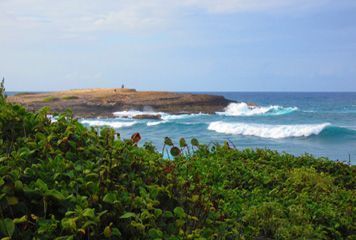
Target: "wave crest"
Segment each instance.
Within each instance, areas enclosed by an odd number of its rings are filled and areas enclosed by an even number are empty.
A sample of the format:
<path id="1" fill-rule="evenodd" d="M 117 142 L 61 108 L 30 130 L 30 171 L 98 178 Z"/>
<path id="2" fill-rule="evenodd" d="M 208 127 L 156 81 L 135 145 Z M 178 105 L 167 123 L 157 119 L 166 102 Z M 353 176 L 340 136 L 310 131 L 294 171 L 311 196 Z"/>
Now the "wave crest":
<path id="1" fill-rule="evenodd" d="M 195 113 L 189 114 L 169 114 L 164 112 L 144 111 L 140 111 L 132 110 L 130 111 L 124 111 L 114 112 L 113 115 L 119 118 L 134 118 L 135 116 L 144 115 L 150 115 L 155 116 L 160 115 L 163 122 L 169 121 L 172 120 L 177 120 L 196 117 L 205 116 L 209 115 L 210 114 L 199 113 L 193 114 Z M 153 124 L 151 125 L 155 125 L 157 124 Z"/>
<path id="2" fill-rule="evenodd" d="M 317 135 L 321 133 L 324 129 L 331 125 L 329 123 L 315 124 L 308 124 L 286 125 L 277 125 L 257 124 L 235 123 L 229 123 L 220 121 L 209 123 L 208 130 L 215 131 L 221 133 L 237 135 L 254 136 L 264 138 L 270 138 L 277 139 L 295 137 L 308 137 L 312 135 Z"/>
<path id="3" fill-rule="evenodd" d="M 146 125 L 149 126 L 154 126 L 164 123 L 166 123 L 166 121 L 149 121 L 151 122 L 147 122 Z"/>
<path id="4" fill-rule="evenodd" d="M 205 116 L 207 116 L 210 114 L 200 113 L 184 114 L 170 115 L 172 114 L 163 113 L 162 115 L 162 119 L 166 121 L 173 120 L 185 119 L 190 118 Z"/>
<path id="5" fill-rule="evenodd" d="M 126 121 L 127 122 L 110 121 L 94 120 L 81 120 L 83 121 L 79 121 L 83 124 L 89 125 L 90 126 L 94 126 L 98 127 L 105 126 L 111 127 L 117 129 L 119 128 L 130 127 L 136 124 L 138 122 L 134 121 L 130 122 Z"/>
<path id="6" fill-rule="evenodd" d="M 250 106 L 246 103 L 244 102 L 240 102 L 242 103 L 231 103 L 226 107 L 224 112 L 218 112 L 216 113 L 220 115 L 231 116 L 244 116 L 265 115 L 281 115 L 288 114 L 292 112 L 296 111 L 299 109 L 296 107 L 284 107 L 276 105 L 264 107 L 262 106 Z"/>
<path id="7" fill-rule="evenodd" d="M 132 118 L 136 116 L 143 115 L 151 115 L 153 116 L 162 114 L 161 112 L 145 111 L 141 111 L 131 110 L 129 111 L 123 111 L 115 112 L 112 114 L 116 117 L 121 118 Z"/>

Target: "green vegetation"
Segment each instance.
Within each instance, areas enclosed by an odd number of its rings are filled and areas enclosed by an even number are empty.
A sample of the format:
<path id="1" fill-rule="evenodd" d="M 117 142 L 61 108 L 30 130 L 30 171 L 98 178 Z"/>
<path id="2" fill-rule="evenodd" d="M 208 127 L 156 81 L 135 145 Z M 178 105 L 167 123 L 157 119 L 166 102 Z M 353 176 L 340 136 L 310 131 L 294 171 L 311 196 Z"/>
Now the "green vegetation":
<path id="1" fill-rule="evenodd" d="M 210 147 L 200 144 L 196 138 L 189 143 L 182 138 L 176 147 L 170 138 L 166 138 L 164 150 L 170 150 L 174 160 L 164 159 L 151 143 L 145 143 L 142 147 L 136 146 L 142 137 L 137 133 L 129 140 L 120 140 L 118 135 L 110 128 L 97 129 L 84 127 L 68 113 L 57 117 L 57 121 L 51 123 L 47 116 L 48 110 L 44 109 L 37 113 L 30 113 L 20 106 L 8 104 L 3 93 L 0 97 L 0 239 L 172 239 L 355 239 L 355 167 L 306 155 L 299 157 L 268 150 L 235 150 L 227 143 Z"/>
<path id="2" fill-rule="evenodd" d="M 57 101 L 60 99 L 58 98 L 53 96 L 49 96 L 45 98 L 41 101 L 48 103 L 46 102 L 52 102 Z"/>
<path id="3" fill-rule="evenodd" d="M 77 99 L 80 97 L 74 96 L 65 96 L 61 98 L 64 100 L 72 100 Z"/>
<path id="4" fill-rule="evenodd" d="M 34 93 L 28 92 L 18 92 L 20 93 L 16 93 L 15 96 L 22 96 L 31 94 L 35 94 Z"/>

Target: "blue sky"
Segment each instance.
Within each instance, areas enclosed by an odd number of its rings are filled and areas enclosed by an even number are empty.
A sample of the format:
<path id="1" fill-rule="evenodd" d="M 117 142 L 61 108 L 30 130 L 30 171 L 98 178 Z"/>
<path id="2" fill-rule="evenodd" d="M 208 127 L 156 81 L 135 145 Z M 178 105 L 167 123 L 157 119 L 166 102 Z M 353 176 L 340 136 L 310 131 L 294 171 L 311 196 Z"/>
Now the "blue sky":
<path id="1" fill-rule="evenodd" d="M 119 87 L 123 83 L 128 87 L 144 90 L 196 91 L 356 91 L 356 1 L 350 0 L 184 0 L 177 1 L 157 0 L 107 0 L 103 1 L 81 0 L 72 1 L 20 0 L 0 0 L 0 76 L 5 76 L 7 89 L 14 91 L 40 91 L 98 87 Z"/>

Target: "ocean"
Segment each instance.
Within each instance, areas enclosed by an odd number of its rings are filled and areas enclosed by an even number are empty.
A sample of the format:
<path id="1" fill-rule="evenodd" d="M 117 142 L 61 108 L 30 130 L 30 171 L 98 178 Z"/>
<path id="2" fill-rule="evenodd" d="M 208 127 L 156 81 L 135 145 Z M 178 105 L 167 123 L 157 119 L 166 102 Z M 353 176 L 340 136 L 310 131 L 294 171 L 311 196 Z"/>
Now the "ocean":
<path id="1" fill-rule="evenodd" d="M 195 114 L 173 115 L 162 113 L 162 120 L 138 120 L 119 117 L 125 115 L 143 114 L 134 110 L 126 112 L 116 112 L 116 118 L 106 119 L 79 119 L 82 123 L 88 126 L 111 126 L 125 138 L 129 138 L 134 132 L 139 132 L 142 137 L 142 143 L 151 140 L 158 150 L 162 148 L 164 137 L 169 136 L 176 144 L 182 136 L 188 140 L 195 137 L 202 143 L 210 144 L 215 143 L 232 142 L 238 149 L 249 148 L 267 148 L 296 155 L 308 153 L 318 157 L 327 157 L 333 160 L 348 161 L 350 160 L 352 164 L 356 164 L 356 93 L 311 93 L 247 92 L 203 92 L 210 94 L 221 95 L 229 99 L 241 102 L 228 105 L 225 110 L 212 115 L 204 114 Z M 246 103 L 256 103 L 257 107 L 250 109 Z"/>

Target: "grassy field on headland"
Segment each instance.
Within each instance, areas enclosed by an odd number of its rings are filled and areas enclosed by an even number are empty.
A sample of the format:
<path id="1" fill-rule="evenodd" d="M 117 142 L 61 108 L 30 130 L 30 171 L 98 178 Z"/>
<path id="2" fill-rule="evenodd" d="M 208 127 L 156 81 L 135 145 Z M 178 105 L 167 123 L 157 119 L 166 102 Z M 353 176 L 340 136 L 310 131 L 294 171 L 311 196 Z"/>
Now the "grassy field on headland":
<path id="1" fill-rule="evenodd" d="M 122 140 L 111 128 L 104 128 L 99 132 L 93 128 L 86 128 L 69 114 L 59 115 L 56 122 L 50 122 L 46 108 L 34 114 L 17 105 L 7 103 L 2 91 L 0 98 L 0 239 L 194 239 L 355 239 L 356 230 L 355 221 L 355 167 L 340 163 L 305 155 L 298 157 L 269 150 L 237 150 L 228 144 L 208 146 L 199 144 L 198 140 L 194 139 L 188 143 L 183 139 L 175 146 L 169 138 L 165 139 L 166 149 L 172 153 L 172 159 L 164 159 L 151 143 L 138 146 L 140 135 L 135 133 L 130 140 Z"/>

